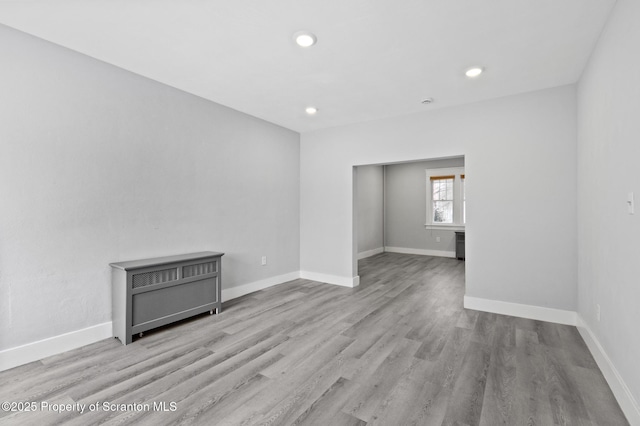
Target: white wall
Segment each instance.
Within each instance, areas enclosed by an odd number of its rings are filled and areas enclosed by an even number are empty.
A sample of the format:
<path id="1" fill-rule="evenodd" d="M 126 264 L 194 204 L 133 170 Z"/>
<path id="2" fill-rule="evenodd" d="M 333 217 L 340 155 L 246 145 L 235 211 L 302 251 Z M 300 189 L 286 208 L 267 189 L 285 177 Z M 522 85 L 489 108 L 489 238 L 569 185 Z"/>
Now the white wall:
<path id="1" fill-rule="evenodd" d="M 357 229 L 358 249 L 357 251 L 360 256 L 365 256 L 375 252 L 382 252 L 384 245 L 384 235 L 383 231 L 384 225 L 384 177 L 383 166 L 362 166 L 356 168 L 357 182 Z"/>
<path id="2" fill-rule="evenodd" d="M 578 188 L 579 262 L 578 311 L 625 382 L 635 402 L 635 419 L 640 425 L 640 412 L 637 405 L 640 400 L 640 370 L 638 363 L 640 356 L 640 209 L 640 140 L 640 81 L 637 76 L 640 65 L 640 2 L 632 0 L 618 0 L 606 27 L 579 84 L 578 97 Z M 627 213 L 627 193 L 634 191 L 637 205 L 635 216 Z M 601 305 L 601 321 L 596 320 L 596 304 Z"/>
<path id="3" fill-rule="evenodd" d="M 110 282 L 110 262 L 207 250 L 224 251 L 224 289 L 299 271 L 299 134 L 174 89 L 0 25 L 0 322 L 0 350 L 111 321 Z M 268 255 L 268 266 L 260 266 L 260 256 Z"/>
<path id="4" fill-rule="evenodd" d="M 387 166 L 386 185 L 387 190 L 385 211 L 386 237 L 386 246 L 395 248 L 416 250 L 427 253 L 451 256 L 455 256 L 455 232 L 450 230 L 425 229 L 427 193 L 426 170 L 450 167 L 464 167 L 464 158 L 449 159 L 395 164 Z M 436 241 L 439 236 L 440 242 Z"/>
<path id="5" fill-rule="evenodd" d="M 353 189 L 352 165 L 379 164 L 420 159 L 465 156 L 467 200 L 466 253 L 466 294 L 475 297 L 570 310 L 576 309 L 576 118 L 575 85 L 557 88 L 457 107 L 318 131 L 301 135 L 301 270 L 352 281 L 355 274 L 352 261 L 355 255 L 352 227 Z"/>

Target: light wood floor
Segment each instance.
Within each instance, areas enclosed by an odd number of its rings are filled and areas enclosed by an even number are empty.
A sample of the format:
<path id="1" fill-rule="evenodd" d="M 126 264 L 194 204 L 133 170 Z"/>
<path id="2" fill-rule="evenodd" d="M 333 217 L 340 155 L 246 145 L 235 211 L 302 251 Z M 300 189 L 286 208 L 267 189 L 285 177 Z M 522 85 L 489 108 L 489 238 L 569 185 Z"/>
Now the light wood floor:
<path id="1" fill-rule="evenodd" d="M 361 284 L 356 290 L 301 279 L 233 300 L 216 316 L 205 315 L 146 335 L 127 347 L 112 338 L 34 363 L 0 373 L 0 401 L 100 404 L 100 411 L 79 413 L 42 411 L 18 413 L 0 412 L 1 424 L 66 424 L 75 425 L 110 424 L 303 425 L 624 425 L 628 424 L 590 353 L 574 327 L 466 310 L 462 307 L 464 288 L 464 262 L 452 259 L 385 253 L 360 261 Z M 149 412 L 109 405 L 114 411 L 102 409 L 104 404 L 149 404 Z M 153 403 L 165 403 L 166 411 L 154 411 Z"/>

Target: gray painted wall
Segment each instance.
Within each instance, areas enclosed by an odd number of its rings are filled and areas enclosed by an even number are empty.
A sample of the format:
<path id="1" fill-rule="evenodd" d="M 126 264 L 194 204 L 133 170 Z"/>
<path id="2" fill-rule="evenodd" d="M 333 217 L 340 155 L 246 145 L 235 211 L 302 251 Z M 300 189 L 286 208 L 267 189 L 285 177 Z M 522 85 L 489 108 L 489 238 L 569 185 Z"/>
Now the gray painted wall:
<path id="1" fill-rule="evenodd" d="M 425 161 L 397 164 L 387 166 L 386 181 L 386 204 L 385 208 L 386 246 L 391 247 L 423 250 L 455 252 L 455 236 L 454 231 L 437 230 L 425 230 L 426 216 L 426 197 L 427 193 L 426 174 L 426 169 L 434 169 L 448 167 L 464 167 L 464 158 L 452 159 Z M 435 241 L 440 236 L 440 242 Z"/>
<path id="2" fill-rule="evenodd" d="M 466 294 L 473 297 L 569 310 L 576 310 L 577 263 L 576 228 L 576 89 L 573 85 L 438 110 L 301 134 L 301 267 L 303 271 L 352 280 L 356 273 L 353 260 L 356 256 L 353 228 L 353 166 L 399 162 L 429 158 L 447 158 L 464 155 L 466 173 L 473 178 L 467 182 L 468 218 L 466 228 Z"/>
<path id="3" fill-rule="evenodd" d="M 358 253 L 362 253 L 379 249 L 380 251 L 384 247 L 383 234 L 384 222 L 383 224 L 384 196 L 384 180 L 383 166 L 362 166 L 356 168 L 357 180 L 357 217 Z"/>
<path id="4" fill-rule="evenodd" d="M 640 55 L 637 54 L 640 40 L 640 2 L 632 0 L 618 0 L 606 27 L 579 84 L 578 97 L 578 211 L 579 237 L 578 241 L 579 261 L 578 311 L 595 335 L 636 401 L 636 422 L 640 417 L 638 406 L 640 399 L 640 340 L 639 336 L 640 312 L 638 305 L 640 298 L 640 196 L 640 126 L 638 100 L 640 96 L 640 82 L 637 71 L 640 67 Z M 629 215 L 627 211 L 627 195 L 630 191 L 635 193 L 635 215 Z M 601 306 L 601 321 L 596 318 L 596 304 Z"/>
<path id="5" fill-rule="evenodd" d="M 110 262 L 206 250 L 224 251 L 224 289 L 299 270 L 299 134 L 174 89 L 0 25 L 0 201 L 0 350 L 111 321 Z M 268 265 L 260 266 L 261 255 L 268 255 Z"/>

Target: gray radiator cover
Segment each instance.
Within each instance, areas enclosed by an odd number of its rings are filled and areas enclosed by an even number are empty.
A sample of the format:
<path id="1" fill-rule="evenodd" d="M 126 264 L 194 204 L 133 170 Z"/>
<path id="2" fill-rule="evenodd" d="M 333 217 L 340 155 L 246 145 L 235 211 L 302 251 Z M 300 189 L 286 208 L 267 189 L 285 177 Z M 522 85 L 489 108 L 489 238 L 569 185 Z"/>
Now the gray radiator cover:
<path id="1" fill-rule="evenodd" d="M 222 270 L 221 259 L 224 253 L 206 251 L 202 252 L 172 256 L 112 263 L 112 309 L 113 333 L 124 345 L 131 343 L 133 335 L 195 315 L 209 311 L 219 313 L 221 309 L 221 278 Z"/>

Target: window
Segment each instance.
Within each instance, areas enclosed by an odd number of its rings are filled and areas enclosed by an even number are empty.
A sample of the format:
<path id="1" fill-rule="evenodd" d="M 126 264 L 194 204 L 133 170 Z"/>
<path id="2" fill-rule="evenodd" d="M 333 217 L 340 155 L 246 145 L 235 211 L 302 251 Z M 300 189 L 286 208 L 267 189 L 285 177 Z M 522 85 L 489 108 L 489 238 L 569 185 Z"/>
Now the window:
<path id="1" fill-rule="evenodd" d="M 453 169 L 427 169 L 427 207 L 426 228 L 440 228 L 463 229 L 466 222 L 466 214 L 465 189 L 464 180 L 465 176 L 463 167 Z"/>
<path id="2" fill-rule="evenodd" d="M 430 177 L 432 192 L 432 223 L 453 224 L 454 208 L 454 182 L 455 176 L 434 176 Z"/>

